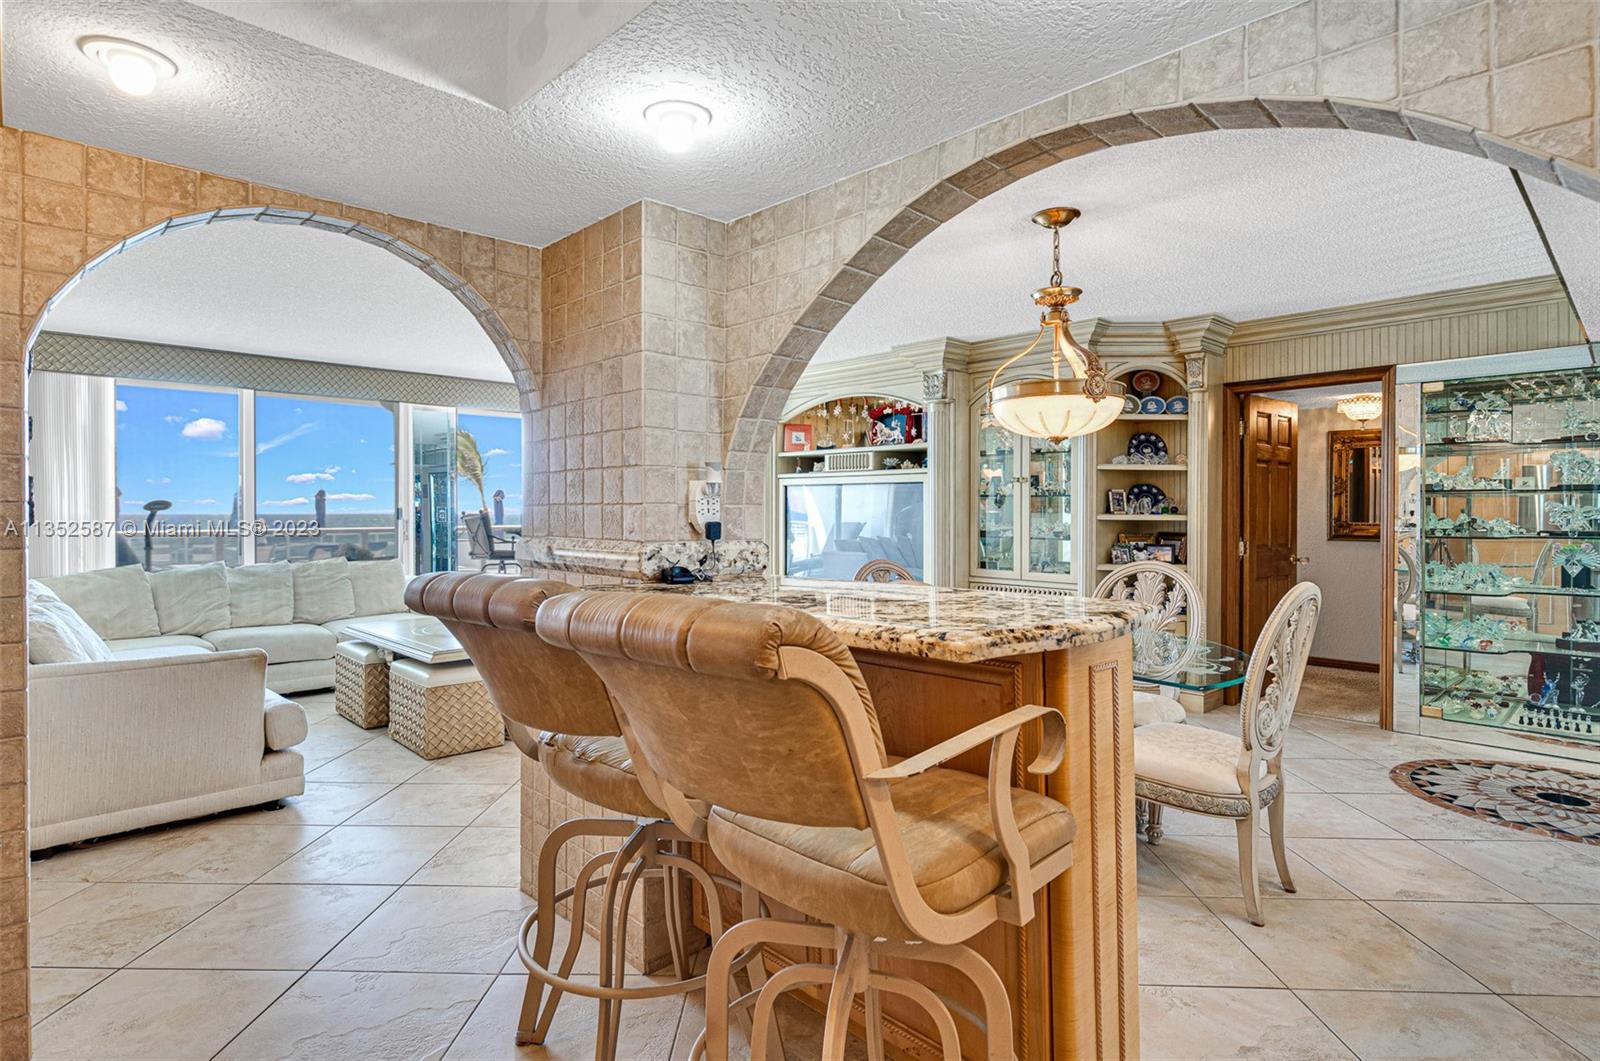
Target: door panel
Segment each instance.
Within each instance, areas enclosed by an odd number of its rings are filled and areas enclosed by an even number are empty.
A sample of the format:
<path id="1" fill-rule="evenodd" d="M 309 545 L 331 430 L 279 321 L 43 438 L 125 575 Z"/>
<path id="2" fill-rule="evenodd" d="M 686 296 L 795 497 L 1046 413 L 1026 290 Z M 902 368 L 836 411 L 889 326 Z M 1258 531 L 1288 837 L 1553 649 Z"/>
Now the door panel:
<path id="1" fill-rule="evenodd" d="M 1271 610 L 1296 583 L 1297 475 L 1297 407 L 1290 403 L 1250 394 L 1243 399 L 1243 435 L 1242 532 L 1245 550 L 1241 567 L 1244 646 L 1253 646 Z"/>

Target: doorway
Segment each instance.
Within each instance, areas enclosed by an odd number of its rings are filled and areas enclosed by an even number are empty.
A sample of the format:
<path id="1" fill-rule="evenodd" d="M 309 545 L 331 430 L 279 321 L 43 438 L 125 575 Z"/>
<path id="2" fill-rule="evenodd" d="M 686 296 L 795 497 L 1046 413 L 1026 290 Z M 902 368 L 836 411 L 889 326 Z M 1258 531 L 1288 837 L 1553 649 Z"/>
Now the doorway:
<path id="1" fill-rule="evenodd" d="M 1298 710 L 1393 729 L 1392 629 L 1395 576 L 1393 532 L 1393 368 L 1359 370 L 1226 385 L 1224 415 L 1237 443 L 1227 446 L 1222 570 L 1223 626 L 1230 643 L 1251 647 L 1274 606 L 1299 581 L 1313 581 L 1322 588 L 1325 602 Z"/>

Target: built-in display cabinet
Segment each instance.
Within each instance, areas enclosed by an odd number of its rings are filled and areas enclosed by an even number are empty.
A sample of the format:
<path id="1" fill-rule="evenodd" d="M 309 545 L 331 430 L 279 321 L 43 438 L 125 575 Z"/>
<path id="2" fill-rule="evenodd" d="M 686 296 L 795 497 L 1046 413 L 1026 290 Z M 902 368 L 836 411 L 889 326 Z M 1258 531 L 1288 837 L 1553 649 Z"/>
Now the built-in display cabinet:
<path id="1" fill-rule="evenodd" d="M 1073 441 L 1059 443 L 1017 435 L 991 421 L 980 401 L 974 409 L 975 438 L 971 506 L 973 525 L 972 578 L 979 580 L 1035 581 L 1048 586 L 1070 585 L 1074 580 L 1075 494 Z"/>
<path id="2" fill-rule="evenodd" d="M 1159 363 L 1122 370 L 1113 376 L 1127 387 L 1127 412 L 1094 437 L 1095 463 L 1086 504 L 1094 514 L 1091 551 L 1097 580 L 1118 567 L 1137 560 L 1158 559 L 1187 569 L 1190 552 L 1189 525 L 1191 507 L 1189 414 L 1191 399 L 1179 368 Z"/>

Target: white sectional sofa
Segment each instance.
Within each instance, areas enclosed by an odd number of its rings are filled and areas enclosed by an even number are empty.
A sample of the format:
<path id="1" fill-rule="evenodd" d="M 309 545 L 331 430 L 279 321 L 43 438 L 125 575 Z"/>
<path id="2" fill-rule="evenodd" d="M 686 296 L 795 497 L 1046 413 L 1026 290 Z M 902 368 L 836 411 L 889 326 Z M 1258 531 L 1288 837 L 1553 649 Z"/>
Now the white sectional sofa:
<path id="1" fill-rule="evenodd" d="M 279 694 L 328 687 L 334 683 L 334 647 L 351 621 L 373 615 L 404 614 L 404 577 L 396 561 L 351 562 L 339 560 L 229 568 L 216 564 L 147 574 L 134 566 L 29 582 L 29 638 L 30 847 L 35 850 L 275 800 L 304 792 L 304 760 L 294 749 L 308 734 L 304 712 Z"/>
<path id="2" fill-rule="evenodd" d="M 398 560 L 352 562 L 338 558 L 300 563 L 278 563 L 228 567 L 218 563 L 148 573 L 137 567 L 120 567 L 39 580 L 79 614 L 119 658 L 135 658 L 153 651 L 168 655 L 173 648 L 204 652 L 257 648 L 267 653 L 266 687 L 282 694 L 329 688 L 334 684 L 334 647 L 350 625 L 364 618 L 408 615 L 403 600 L 405 577 Z"/>

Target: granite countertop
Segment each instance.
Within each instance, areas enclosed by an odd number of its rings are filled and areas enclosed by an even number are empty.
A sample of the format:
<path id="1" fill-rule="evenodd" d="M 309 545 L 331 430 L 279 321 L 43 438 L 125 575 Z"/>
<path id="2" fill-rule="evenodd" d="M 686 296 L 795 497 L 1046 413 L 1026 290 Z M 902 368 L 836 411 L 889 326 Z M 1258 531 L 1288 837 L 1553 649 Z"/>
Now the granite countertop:
<path id="1" fill-rule="evenodd" d="M 849 647 L 961 662 L 972 662 L 1106 641 L 1128 634 L 1130 620 L 1146 609 L 1142 604 L 1080 597 L 1033 595 L 904 584 L 790 580 L 755 575 L 687 585 L 639 584 L 624 588 L 681 592 L 742 602 L 784 605 L 812 614 L 832 628 Z"/>

